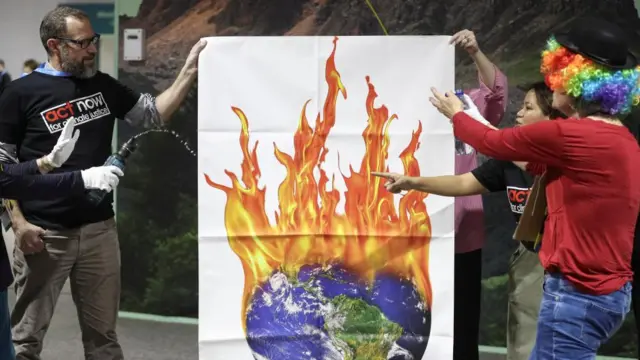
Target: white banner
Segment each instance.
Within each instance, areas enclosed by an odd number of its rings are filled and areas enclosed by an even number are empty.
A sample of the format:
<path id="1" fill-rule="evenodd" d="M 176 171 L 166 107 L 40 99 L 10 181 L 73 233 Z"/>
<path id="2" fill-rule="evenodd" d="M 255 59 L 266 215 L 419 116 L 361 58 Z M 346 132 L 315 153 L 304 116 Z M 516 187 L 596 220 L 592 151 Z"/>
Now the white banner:
<path id="1" fill-rule="evenodd" d="M 452 359 L 454 246 L 453 199 L 413 192 L 396 196 L 385 191 L 382 179 L 370 176 L 370 171 L 387 171 L 425 176 L 454 174 L 454 147 L 451 125 L 428 101 L 431 85 L 441 90 L 454 88 L 454 50 L 445 36 L 356 36 L 342 37 L 212 37 L 200 57 L 198 106 L 199 258 L 199 329 L 200 359 L 212 360 L 379 359 Z"/>

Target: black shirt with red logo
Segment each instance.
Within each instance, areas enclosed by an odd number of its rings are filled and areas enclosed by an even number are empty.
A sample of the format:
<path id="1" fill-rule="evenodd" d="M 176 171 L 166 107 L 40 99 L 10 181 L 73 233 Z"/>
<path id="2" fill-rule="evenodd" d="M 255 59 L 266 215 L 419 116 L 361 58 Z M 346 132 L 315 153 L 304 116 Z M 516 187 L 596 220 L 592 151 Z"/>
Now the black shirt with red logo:
<path id="1" fill-rule="evenodd" d="M 0 146 L 15 145 L 19 161 L 23 162 L 39 158 L 49 153 L 54 146 L 67 119 L 75 117 L 77 124 L 75 128 L 80 131 L 80 137 L 70 158 L 58 169 L 52 172 L 63 172 L 85 169 L 103 164 L 112 151 L 111 145 L 115 118 L 123 119 L 136 104 L 140 95 L 106 74 L 98 72 L 94 77 L 86 79 L 55 76 L 38 72 L 34 72 L 14 81 L 0 93 Z M 72 196 L 63 194 L 55 199 L 20 201 L 21 209 L 27 221 L 47 229 L 57 229 L 74 228 L 90 223 L 106 220 L 114 216 L 112 205 L 112 194 L 99 205 L 92 205 L 83 194 Z"/>
<path id="2" fill-rule="evenodd" d="M 533 184 L 533 177 L 529 174 L 519 168 L 511 162 L 490 159 L 472 171 L 472 173 L 475 177 L 488 191 L 493 192 L 506 191 L 507 200 L 517 223 L 523 213 L 530 191 L 530 189 Z M 532 251 L 532 244 L 527 242 L 522 242 L 528 249 Z"/>

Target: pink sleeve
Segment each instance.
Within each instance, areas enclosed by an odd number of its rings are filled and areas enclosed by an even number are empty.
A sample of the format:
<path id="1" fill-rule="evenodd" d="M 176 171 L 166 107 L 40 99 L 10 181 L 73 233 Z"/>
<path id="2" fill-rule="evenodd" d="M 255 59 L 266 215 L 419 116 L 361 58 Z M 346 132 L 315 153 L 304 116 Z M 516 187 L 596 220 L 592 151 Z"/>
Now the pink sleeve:
<path id="1" fill-rule="evenodd" d="M 508 80 L 505 74 L 500 71 L 500 69 L 494 66 L 495 70 L 494 88 L 489 88 L 478 75 L 479 88 L 471 90 L 468 94 L 478 108 L 480 112 L 492 125 L 497 126 L 500 122 L 505 114 L 508 98 Z"/>

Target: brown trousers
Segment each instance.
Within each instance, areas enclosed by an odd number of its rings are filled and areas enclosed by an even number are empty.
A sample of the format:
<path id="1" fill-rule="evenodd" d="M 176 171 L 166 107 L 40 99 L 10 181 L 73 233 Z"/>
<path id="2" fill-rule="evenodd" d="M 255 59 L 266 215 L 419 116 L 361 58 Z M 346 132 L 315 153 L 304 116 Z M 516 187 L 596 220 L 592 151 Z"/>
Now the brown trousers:
<path id="1" fill-rule="evenodd" d="M 115 219 L 108 220 L 83 226 L 77 229 L 58 231 L 48 231 L 43 237 L 46 247 L 42 252 L 26 256 L 18 249 L 14 249 L 14 262 L 15 286 L 17 297 L 15 306 L 11 315 L 13 342 L 16 352 L 16 360 L 39 360 L 44 338 L 52 317 L 56 303 L 67 278 L 69 277 L 73 301 L 76 305 L 86 360 L 120 360 L 124 359 L 116 334 L 116 322 L 119 308 L 120 286 L 120 252 Z"/>
<path id="2" fill-rule="evenodd" d="M 509 270 L 509 290 L 507 332 L 507 360 L 528 360 L 536 339 L 538 315 L 543 292 L 544 271 L 537 254 L 529 251 L 521 244 L 511 258 Z"/>

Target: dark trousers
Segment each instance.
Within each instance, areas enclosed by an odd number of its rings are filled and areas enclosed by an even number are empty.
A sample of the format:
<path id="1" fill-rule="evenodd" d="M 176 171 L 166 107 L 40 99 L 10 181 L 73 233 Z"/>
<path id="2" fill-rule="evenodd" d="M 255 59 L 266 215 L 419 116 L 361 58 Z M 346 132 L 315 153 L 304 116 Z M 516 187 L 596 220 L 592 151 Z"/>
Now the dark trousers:
<path id="1" fill-rule="evenodd" d="M 5 290 L 0 291 L 0 359 L 5 359 L 9 360 L 15 358 L 15 354 L 14 347 L 12 343 L 11 334 L 10 320 L 8 298 L 8 289 L 3 289 Z"/>
<path id="2" fill-rule="evenodd" d="M 637 271 L 640 271 L 640 266 L 634 266 L 634 276 L 632 292 L 632 304 L 635 320 L 637 340 L 638 354 L 638 359 L 640 359 L 640 277 Z"/>
<path id="3" fill-rule="evenodd" d="M 481 289 L 482 249 L 466 253 L 455 254 L 454 295 L 454 339 L 453 343 L 454 347 L 453 356 L 454 360 L 479 360 L 478 340 L 479 334 L 480 311 L 481 305 Z"/>
<path id="4" fill-rule="evenodd" d="M 634 240 L 634 245 L 632 255 L 632 263 L 631 265 L 634 276 L 632 284 L 632 306 L 635 319 L 637 341 L 638 353 L 638 359 L 640 360 L 640 213 L 636 225 Z M 640 125 L 638 125 L 636 130 L 640 129 Z M 640 122 L 640 116 L 636 118 Z M 639 114 L 640 112 L 635 112 Z"/>
<path id="5" fill-rule="evenodd" d="M 632 306 L 635 319 L 638 353 L 638 359 L 640 359 L 640 254 L 637 253 L 640 252 L 640 249 L 634 249 L 632 260 L 632 268 L 634 275 L 632 286 Z M 635 247 L 639 246 L 635 243 Z"/>

